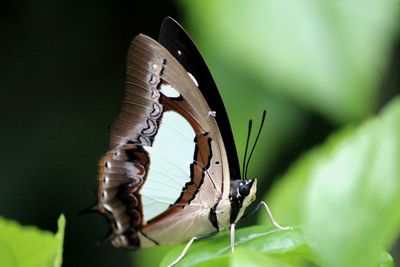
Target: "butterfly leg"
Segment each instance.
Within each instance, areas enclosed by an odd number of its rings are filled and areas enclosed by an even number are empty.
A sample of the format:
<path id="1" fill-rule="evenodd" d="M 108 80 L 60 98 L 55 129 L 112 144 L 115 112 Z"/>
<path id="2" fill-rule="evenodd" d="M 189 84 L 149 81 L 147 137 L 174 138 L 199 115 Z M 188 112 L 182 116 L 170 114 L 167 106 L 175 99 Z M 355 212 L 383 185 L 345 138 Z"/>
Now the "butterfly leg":
<path id="1" fill-rule="evenodd" d="M 190 240 L 185 247 L 181 254 L 171 263 L 167 266 L 170 267 L 174 266 L 177 264 L 183 259 L 187 252 L 190 247 L 195 240 L 197 240 L 207 238 L 215 235 L 220 232 L 218 231 L 216 231 L 206 234 L 193 237 Z"/>
<path id="2" fill-rule="evenodd" d="M 269 208 L 267 204 L 263 201 L 257 204 L 257 205 L 254 209 L 244 216 L 242 217 L 245 218 L 246 218 L 251 215 L 255 212 L 262 207 L 263 207 L 267 214 L 271 223 L 277 228 L 281 230 L 290 230 L 293 228 L 289 226 L 282 226 L 275 221 L 273 217 L 272 213 Z"/>
<path id="3" fill-rule="evenodd" d="M 234 252 L 235 248 L 235 229 L 236 225 L 237 224 L 233 223 L 230 226 L 230 231 L 231 245 L 231 249 L 232 253 Z"/>
<path id="4" fill-rule="evenodd" d="M 281 230 L 289 230 L 293 228 L 289 226 L 282 226 L 277 223 L 274 219 L 272 213 L 269 208 L 267 204 L 263 201 L 262 200 L 259 204 L 259 206 L 262 206 L 265 210 L 268 216 L 271 223 L 277 228 Z"/>

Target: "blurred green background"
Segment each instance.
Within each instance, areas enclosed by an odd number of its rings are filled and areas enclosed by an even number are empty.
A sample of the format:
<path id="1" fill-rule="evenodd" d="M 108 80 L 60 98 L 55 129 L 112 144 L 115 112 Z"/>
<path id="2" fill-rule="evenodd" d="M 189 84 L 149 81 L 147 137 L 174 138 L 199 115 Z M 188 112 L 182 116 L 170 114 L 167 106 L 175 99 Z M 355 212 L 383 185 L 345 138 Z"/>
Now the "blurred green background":
<path id="1" fill-rule="evenodd" d="M 160 24 L 165 16 L 172 16 L 185 26 L 201 50 L 221 91 L 232 125 L 240 159 L 243 153 L 248 118 L 258 119 L 265 108 L 268 112 L 266 127 L 249 170 L 249 177 L 258 177 L 260 185 L 258 196 L 262 197 L 277 176 L 283 173 L 293 161 L 310 148 L 320 143 L 333 132 L 347 125 L 356 124 L 374 114 L 400 91 L 400 74 L 399 1 L 388 0 L 378 1 L 281 1 L 277 0 L 257 1 L 160 1 L 156 2 L 136 1 L 40 1 L 4 2 L 0 3 L 0 113 L 2 125 L 0 129 L 0 215 L 20 222 L 55 231 L 58 214 L 64 213 L 67 220 L 65 239 L 64 266 L 129 266 L 131 253 L 112 248 L 110 244 L 96 246 L 94 242 L 106 233 L 108 227 L 103 219 L 96 215 L 77 217 L 77 211 L 92 204 L 95 198 L 97 160 L 106 152 L 108 127 L 118 112 L 124 89 L 126 53 L 131 39 L 140 32 L 157 39 Z"/>

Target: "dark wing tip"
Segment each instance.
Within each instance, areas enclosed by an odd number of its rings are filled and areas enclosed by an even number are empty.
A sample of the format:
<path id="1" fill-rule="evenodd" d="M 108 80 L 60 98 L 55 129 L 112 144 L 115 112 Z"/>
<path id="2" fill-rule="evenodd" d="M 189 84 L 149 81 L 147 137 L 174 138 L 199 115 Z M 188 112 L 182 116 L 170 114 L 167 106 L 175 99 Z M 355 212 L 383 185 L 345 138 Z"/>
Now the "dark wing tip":
<path id="1" fill-rule="evenodd" d="M 179 23 L 176 20 L 169 16 L 166 16 L 161 25 L 161 29 L 162 28 L 167 25 L 171 25 L 173 24 L 177 25 L 181 27 Z"/>
<path id="2" fill-rule="evenodd" d="M 170 37 L 170 35 L 173 35 L 176 39 L 178 35 L 180 40 L 182 38 L 184 43 L 180 44 L 183 45 L 186 43 L 184 39 L 188 39 L 194 46 L 194 44 L 191 38 L 187 32 L 182 26 L 181 24 L 171 17 L 167 16 L 163 21 L 160 29 L 159 38 L 160 43 L 164 45 L 164 41 L 162 40 L 168 40 Z"/>

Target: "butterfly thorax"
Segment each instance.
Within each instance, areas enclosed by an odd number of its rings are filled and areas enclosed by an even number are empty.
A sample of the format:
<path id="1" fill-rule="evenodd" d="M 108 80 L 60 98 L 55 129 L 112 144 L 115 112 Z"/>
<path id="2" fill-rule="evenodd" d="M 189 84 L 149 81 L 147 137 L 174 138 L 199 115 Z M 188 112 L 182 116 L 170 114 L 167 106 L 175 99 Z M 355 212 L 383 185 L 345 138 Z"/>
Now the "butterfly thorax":
<path id="1" fill-rule="evenodd" d="M 228 229 L 230 225 L 239 221 L 247 207 L 255 200 L 256 196 L 256 192 L 257 182 L 254 178 L 250 180 L 232 180 L 230 183 L 230 192 L 228 198 L 221 200 L 216 209 L 218 223 L 221 229 Z"/>

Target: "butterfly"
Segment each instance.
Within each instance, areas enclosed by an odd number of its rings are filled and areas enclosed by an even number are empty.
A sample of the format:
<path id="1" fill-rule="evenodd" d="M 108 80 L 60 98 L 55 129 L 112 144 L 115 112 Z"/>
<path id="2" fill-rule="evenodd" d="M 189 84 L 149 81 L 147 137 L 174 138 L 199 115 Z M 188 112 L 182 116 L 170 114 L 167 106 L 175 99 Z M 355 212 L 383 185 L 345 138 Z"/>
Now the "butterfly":
<path id="1" fill-rule="evenodd" d="M 162 24 L 158 42 L 143 34 L 137 35 L 130 44 L 127 59 L 127 72 L 125 97 L 120 112 L 110 128 L 109 147 L 111 148 L 99 162 L 97 199 L 95 209 L 106 217 L 110 224 L 111 230 L 110 238 L 113 246 L 130 249 L 177 243 L 188 242 L 183 252 L 170 266 L 177 264 L 184 256 L 194 240 L 209 237 L 225 229 L 231 229 L 231 247 L 233 252 L 235 242 L 234 233 L 236 224 L 243 215 L 246 208 L 256 199 L 257 179 L 244 179 L 241 174 L 233 136 L 226 111 L 215 83 L 206 64 L 192 40 L 181 26 L 173 18 L 167 17 Z M 288 229 L 275 222 L 268 207 L 264 202 L 260 202 L 252 211 L 264 207 L 272 223 L 277 227 L 284 230 Z"/>

